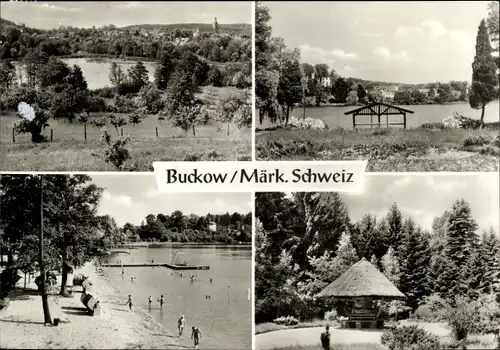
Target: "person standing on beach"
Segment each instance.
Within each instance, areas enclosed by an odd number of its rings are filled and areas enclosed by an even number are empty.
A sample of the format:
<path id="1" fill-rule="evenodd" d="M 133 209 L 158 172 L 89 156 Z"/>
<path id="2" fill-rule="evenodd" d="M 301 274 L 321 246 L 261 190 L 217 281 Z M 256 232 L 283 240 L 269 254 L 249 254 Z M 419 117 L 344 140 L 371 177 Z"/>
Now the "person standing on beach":
<path id="1" fill-rule="evenodd" d="M 179 337 L 182 336 L 185 325 L 185 320 L 184 315 L 181 315 L 178 321 L 178 327 L 179 333 Z"/>
<path id="2" fill-rule="evenodd" d="M 152 296 L 150 295 L 148 299 L 149 309 L 151 309 L 152 301 Z"/>
<path id="3" fill-rule="evenodd" d="M 127 306 L 128 304 L 129 308 L 129 311 L 133 311 L 133 301 L 131 295 L 129 295 L 128 298 L 128 300 L 126 304 L 124 305 Z"/>
<path id="4" fill-rule="evenodd" d="M 199 328 L 193 326 L 192 329 L 191 339 L 195 340 L 194 341 L 194 348 L 196 349 L 198 347 L 199 341 L 202 337 L 201 330 L 200 332 Z"/>
<path id="5" fill-rule="evenodd" d="M 159 300 L 158 298 L 158 300 L 160 304 L 160 308 L 163 309 L 164 299 L 163 295 L 162 294 Z"/>

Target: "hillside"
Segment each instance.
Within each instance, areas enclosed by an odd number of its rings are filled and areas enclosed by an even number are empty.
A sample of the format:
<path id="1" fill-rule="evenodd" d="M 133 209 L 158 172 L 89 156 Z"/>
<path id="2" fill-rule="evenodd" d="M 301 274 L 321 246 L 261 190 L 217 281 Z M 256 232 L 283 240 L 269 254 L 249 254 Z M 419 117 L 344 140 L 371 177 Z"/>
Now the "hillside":
<path id="1" fill-rule="evenodd" d="M 146 24 L 132 25 L 121 27 L 123 29 L 127 29 L 132 30 L 141 29 L 153 33 L 161 31 L 180 29 L 181 30 L 195 30 L 199 28 L 200 33 L 213 31 L 212 24 L 202 23 L 180 23 L 176 24 Z M 233 34 L 245 34 L 250 36 L 252 33 L 252 28 L 251 24 L 237 23 L 233 24 L 219 24 L 220 32 L 227 32 Z"/>

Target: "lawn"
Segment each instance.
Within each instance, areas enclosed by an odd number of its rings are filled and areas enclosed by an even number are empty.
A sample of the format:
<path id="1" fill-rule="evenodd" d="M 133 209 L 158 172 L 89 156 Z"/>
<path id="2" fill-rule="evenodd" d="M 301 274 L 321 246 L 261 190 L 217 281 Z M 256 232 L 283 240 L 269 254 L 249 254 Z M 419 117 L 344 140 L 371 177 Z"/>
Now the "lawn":
<path id="1" fill-rule="evenodd" d="M 281 129 L 270 131 L 261 131 L 256 134 L 256 156 L 258 160 L 368 160 L 367 171 L 377 172 L 460 171 L 498 171 L 500 151 L 498 141 L 493 140 L 499 133 L 499 124 L 488 125 L 484 130 L 446 129 L 442 130 L 421 128 L 409 129 L 364 129 L 357 132 L 340 129 L 326 130 Z"/>
<path id="2" fill-rule="evenodd" d="M 196 127 L 194 136 L 191 129 L 187 134 L 179 128 L 171 127 L 169 120 L 160 120 L 154 115 L 150 115 L 138 125 L 129 124 L 117 130 L 111 125 L 107 125 L 106 129 L 114 141 L 121 134 L 131 137 L 127 147 L 132 157 L 125 165 L 125 170 L 134 171 L 152 171 L 152 161 L 184 161 L 205 160 L 224 161 L 251 160 L 251 128 L 238 129 L 236 125 L 229 125 L 229 135 L 227 135 L 228 125 L 212 121 L 205 125 Z M 0 113 L 0 151 L 2 155 L 0 166 L 3 171 L 116 171 L 114 166 L 105 162 L 103 157 L 106 144 L 102 138 L 103 132 L 93 126 L 76 121 L 49 120 L 49 127 L 42 132 L 48 141 L 33 145 L 28 134 L 14 135 L 15 142 L 13 142 L 13 125 L 19 121 L 12 110 Z M 203 96 L 209 95 L 216 102 L 235 92 L 230 88 L 218 88 L 209 92 L 205 89 L 199 93 Z M 111 113 L 91 113 L 91 119 L 109 115 Z M 129 114 L 120 114 L 128 121 Z M 113 115 L 120 116 L 119 112 Z"/>
<path id="3" fill-rule="evenodd" d="M 335 350 L 387 350 L 387 348 L 375 343 L 371 344 L 370 343 L 366 344 L 342 344 L 330 343 L 330 349 Z M 273 348 L 273 350 L 323 350 L 322 346 L 318 343 L 317 345 L 296 345 L 277 348 Z"/>
<path id="4" fill-rule="evenodd" d="M 271 322 L 260 323 L 255 325 L 255 334 L 261 334 L 278 330 L 289 329 L 307 328 L 318 327 L 325 327 L 327 324 L 331 327 L 339 326 L 337 321 L 314 320 L 312 321 L 308 321 L 300 322 L 295 325 L 281 325 Z"/>

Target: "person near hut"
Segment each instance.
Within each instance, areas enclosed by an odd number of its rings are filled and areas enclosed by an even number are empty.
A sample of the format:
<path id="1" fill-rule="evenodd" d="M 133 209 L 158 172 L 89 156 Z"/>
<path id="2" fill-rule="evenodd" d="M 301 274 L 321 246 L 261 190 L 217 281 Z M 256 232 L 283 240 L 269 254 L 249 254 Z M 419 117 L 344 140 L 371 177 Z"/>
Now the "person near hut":
<path id="1" fill-rule="evenodd" d="M 330 336 L 329 327 L 328 324 L 325 328 L 325 332 L 321 333 L 320 339 L 321 341 L 322 348 L 325 350 L 330 350 Z"/>
<path id="2" fill-rule="evenodd" d="M 199 340 L 202 338 L 202 334 L 199 328 L 193 326 L 192 329 L 191 339 L 193 339 L 194 343 L 194 348 L 197 349 L 199 344 Z"/>

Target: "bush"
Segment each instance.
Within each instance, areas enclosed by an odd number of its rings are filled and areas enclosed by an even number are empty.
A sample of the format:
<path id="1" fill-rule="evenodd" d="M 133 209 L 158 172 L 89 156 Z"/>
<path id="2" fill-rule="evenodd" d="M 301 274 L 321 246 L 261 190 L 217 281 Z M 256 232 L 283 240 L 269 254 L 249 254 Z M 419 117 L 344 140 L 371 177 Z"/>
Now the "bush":
<path id="1" fill-rule="evenodd" d="M 429 322 L 441 322 L 446 320 L 446 309 L 448 306 L 448 302 L 437 294 L 433 294 L 429 296 L 424 297 L 422 305 L 419 306 L 413 315 L 414 318 L 422 320 Z"/>
<path id="2" fill-rule="evenodd" d="M 324 320 L 329 321 L 336 321 L 338 317 L 337 311 L 334 309 L 335 310 L 328 311 L 325 313 Z"/>
<path id="3" fill-rule="evenodd" d="M 474 136 L 469 136 L 463 141 L 463 145 L 464 147 L 471 146 L 481 146 L 486 145 L 493 142 L 493 139 L 487 136 L 483 135 L 478 135 Z"/>
<path id="4" fill-rule="evenodd" d="M 88 99 L 88 106 L 89 112 L 106 112 L 108 109 L 106 103 L 103 98 L 96 96 L 89 96 Z"/>
<path id="5" fill-rule="evenodd" d="M 115 94 L 115 89 L 111 87 L 105 87 L 97 89 L 91 91 L 92 94 L 99 96 L 103 98 L 112 98 Z"/>
<path id="6" fill-rule="evenodd" d="M 111 136 L 106 132 L 104 132 L 103 137 L 108 146 L 104 153 L 105 161 L 114 165 L 120 172 L 123 168 L 125 162 L 131 158 L 130 153 L 126 146 L 129 141 L 129 138 L 120 138 L 112 143 L 111 140 Z"/>
<path id="7" fill-rule="evenodd" d="M 447 306 L 447 320 L 453 336 L 456 341 L 460 341 L 467 339 L 468 335 L 480 333 L 479 326 L 481 320 L 479 312 L 479 304 L 475 301 L 470 301 L 469 299 L 459 296 L 455 301 L 454 306 Z"/>
<path id="8" fill-rule="evenodd" d="M 299 322 L 295 317 L 291 316 L 287 316 L 285 317 L 281 317 L 273 320 L 273 323 L 280 325 L 290 326 L 297 325 Z"/>
<path id="9" fill-rule="evenodd" d="M 439 130 L 445 129 L 445 126 L 443 122 L 435 122 L 431 123 L 425 123 L 420 125 L 421 128 L 428 129 L 441 129 Z"/>
<path id="10" fill-rule="evenodd" d="M 440 345 L 438 336 L 434 335 L 415 325 L 403 326 L 388 330 L 381 335 L 381 344 L 389 348 L 389 350 L 439 350 L 443 348 Z"/>
<path id="11" fill-rule="evenodd" d="M 326 130 L 328 130 L 328 125 L 322 120 L 309 117 L 307 117 L 304 119 L 300 119 L 294 116 L 291 116 L 288 125 L 289 125 L 294 128 L 305 129 Z"/>

